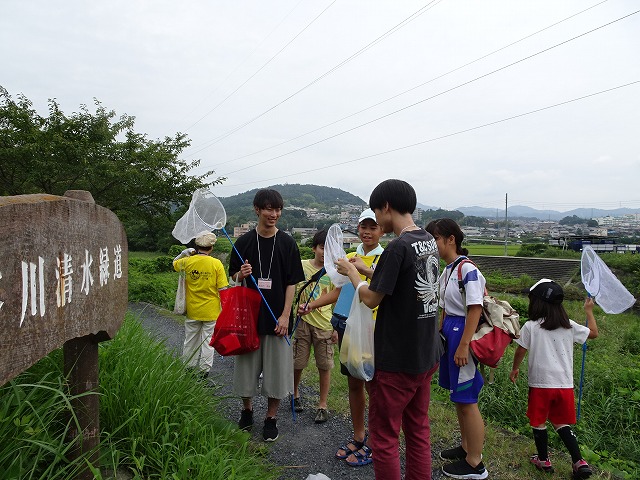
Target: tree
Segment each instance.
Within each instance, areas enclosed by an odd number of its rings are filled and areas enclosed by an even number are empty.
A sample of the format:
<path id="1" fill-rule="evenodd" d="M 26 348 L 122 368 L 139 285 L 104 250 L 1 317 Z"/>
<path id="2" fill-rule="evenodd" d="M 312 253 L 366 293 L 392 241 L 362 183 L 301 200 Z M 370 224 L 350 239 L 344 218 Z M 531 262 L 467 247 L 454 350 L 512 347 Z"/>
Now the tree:
<path id="1" fill-rule="evenodd" d="M 424 211 L 422 215 L 422 220 L 424 224 L 428 223 L 432 220 L 444 218 L 450 218 L 458 222 L 464 217 L 463 213 L 457 210 L 452 211 L 441 209 L 434 210 L 429 208 L 428 210 Z"/>
<path id="2" fill-rule="evenodd" d="M 573 216 L 567 216 L 561 219 L 559 222 L 560 225 L 574 225 L 583 224 L 587 223 L 587 221 L 575 215 L 571 215 Z"/>
<path id="3" fill-rule="evenodd" d="M 39 193 L 63 195 L 66 190 L 77 189 L 90 191 L 96 203 L 112 210 L 124 224 L 129 240 L 129 248 L 164 249 L 176 241 L 171 239 L 171 231 L 176 220 L 186 209 L 195 189 L 222 182 L 222 178 L 210 180 L 214 172 L 210 171 L 198 176 L 188 175 L 189 171 L 199 165 L 199 160 L 187 161 L 180 159 L 179 155 L 190 143 L 185 134 L 178 133 L 160 140 L 152 140 L 134 130 L 134 117 L 124 114 L 117 118 L 115 112 L 106 110 L 99 101 L 95 100 L 95 113 L 90 112 L 86 105 L 81 105 L 79 111 L 68 116 L 63 113 L 55 99 L 48 99 L 48 117 L 40 116 L 26 97 L 19 94 L 15 102 L 5 88 L 0 87 L 0 195 Z"/>
<path id="4" fill-rule="evenodd" d="M 488 219 L 482 217 L 474 216 L 465 216 L 459 221 L 461 225 L 465 226 L 482 227 L 488 227 L 489 223 Z"/>

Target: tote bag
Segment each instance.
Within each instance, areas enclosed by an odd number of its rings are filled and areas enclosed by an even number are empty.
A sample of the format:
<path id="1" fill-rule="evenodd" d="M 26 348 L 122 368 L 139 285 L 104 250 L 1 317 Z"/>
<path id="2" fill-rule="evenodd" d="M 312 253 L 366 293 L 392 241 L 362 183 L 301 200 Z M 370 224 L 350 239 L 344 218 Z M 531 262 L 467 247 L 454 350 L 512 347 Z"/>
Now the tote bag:
<path id="1" fill-rule="evenodd" d="M 372 310 L 360 301 L 358 292 L 361 286 L 366 285 L 366 282 L 362 282 L 356 289 L 349 314 L 346 323 L 346 327 L 340 350 L 340 362 L 345 365 L 349 372 L 353 377 L 366 381 L 372 380 L 374 373 L 374 331 L 375 323 Z"/>
<path id="2" fill-rule="evenodd" d="M 186 312 L 186 273 L 184 269 L 179 270 L 178 286 L 177 289 L 175 302 L 174 307 L 174 313 L 180 315 L 184 315 Z"/>
<path id="3" fill-rule="evenodd" d="M 257 323 L 261 302 L 261 296 L 259 292 L 244 286 L 237 286 L 220 291 L 222 310 L 217 320 L 212 338 L 210 343 L 220 355 L 225 356 L 237 355 L 257 350 L 260 344 L 257 329 Z"/>

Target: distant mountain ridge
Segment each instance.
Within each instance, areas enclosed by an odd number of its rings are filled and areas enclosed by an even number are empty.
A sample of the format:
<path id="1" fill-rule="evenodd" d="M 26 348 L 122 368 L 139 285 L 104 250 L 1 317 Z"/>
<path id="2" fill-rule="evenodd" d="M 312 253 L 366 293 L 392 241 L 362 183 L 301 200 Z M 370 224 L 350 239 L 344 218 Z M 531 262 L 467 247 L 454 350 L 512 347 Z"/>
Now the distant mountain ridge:
<path id="1" fill-rule="evenodd" d="M 538 210 L 530 207 L 519 205 L 515 205 L 507 208 L 509 218 L 519 217 L 534 218 L 541 220 L 552 220 L 556 221 L 574 215 L 580 218 L 588 219 L 607 216 L 622 216 L 628 214 L 640 213 L 640 209 L 624 208 L 620 208 L 608 210 L 593 208 L 579 208 L 568 211 L 562 212 L 554 210 Z M 460 207 L 455 210 L 462 212 L 466 216 L 476 216 L 494 219 L 497 217 L 503 220 L 505 212 L 504 209 L 494 209 L 475 206 L 469 207 Z"/>
<path id="2" fill-rule="evenodd" d="M 283 196 L 285 203 L 285 208 L 292 206 L 304 208 L 316 208 L 327 211 L 343 205 L 360 205 L 365 209 L 368 202 L 357 196 L 338 188 L 309 184 L 280 184 L 268 187 L 279 191 Z M 593 208 L 579 208 L 563 212 L 549 209 L 541 210 L 521 205 L 508 206 L 508 217 L 512 219 L 518 217 L 557 221 L 569 216 L 575 215 L 581 218 L 589 219 L 594 217 L 613 216 L 620 216 L 635 213 L 640 213 L 640 209 L 620 208 L 610 210 Z M 252 212 L 252 204 L 255 193 L 260 189 L 256 188 L 245 192 L 227 197 L 221 197 L 221 201 L 229 215 Z M 475 206 L 465 206 L 454 209 L 468 216 L 474 216 L 492 219 L 503 219 L 505 210 Z M 416 205 L 424 210 L 436 210 L 441 207 L 429 206 L 419 203 Z"/>

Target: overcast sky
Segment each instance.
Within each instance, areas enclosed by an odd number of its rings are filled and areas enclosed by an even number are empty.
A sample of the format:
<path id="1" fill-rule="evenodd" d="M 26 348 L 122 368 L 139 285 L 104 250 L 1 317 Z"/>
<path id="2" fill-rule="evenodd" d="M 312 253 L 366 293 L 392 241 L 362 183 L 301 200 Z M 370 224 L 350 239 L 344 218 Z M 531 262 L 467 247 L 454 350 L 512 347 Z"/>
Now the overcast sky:
<path id="1" fill-rule="evenodd" d="M 97 1 L 3 0 L 0 18 L 0 51 L 4 62 L 0 82 L 14 98 L 19 92 L 27 96 L 41 114 L 46 114 L 47 100 L 55 97 L 68 116 L 95 98 L 107 108 L 136 117 L 136 130 L 154 139 L 185 132 L 192 141 L 182 158 L 202 161 L 194 175 L 211 169 L 228 180 L 213 190 L 220 197 L 279 183 L 310 183 L 341 188 L 367 200 L 373 187 L 386 178 L 400 178 L 412 183 L 422 204 L 452 208 L 463 206 L 503 207 L 507 193 L 511 204 L 564 211 L 579 207 L 640 208 L 640 17 L 638 1 L 488 0 L 287 0 Z"/>

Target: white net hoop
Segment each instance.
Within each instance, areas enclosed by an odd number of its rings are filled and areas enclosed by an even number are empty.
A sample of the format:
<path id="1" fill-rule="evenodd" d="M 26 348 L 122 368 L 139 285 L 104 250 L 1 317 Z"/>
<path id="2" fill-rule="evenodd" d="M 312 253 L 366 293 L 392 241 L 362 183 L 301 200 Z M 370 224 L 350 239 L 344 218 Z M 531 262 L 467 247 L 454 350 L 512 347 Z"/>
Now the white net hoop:
<path id="1" fill-rule="evenodd" d="M 333 284 L 337 287 L 341 287 L 348 283 L 350 278 L 337 272 L 335 264 L 339 258 L 346 258 L 346 254 L 343 248 L 343 234 L 339 224 L 333 224 L 329 229 L 326 237 L 324 251 L 324 267 Z"/>
<path id="2" fill-rule="evenodd" d="M 173 236 L 182 243 L 186 244 L 192 239 L 204 231 L 210 231 L 223 228 L 226 224 L 226 212 L 220 200 L 207 188 L 202 188 L 194 192 L 189 208 L 185 214 L 177 221 L 172 233 Z"/>
<path id="3" fill-rule="evenodd" d="M 596 253 L 591 246 L 584 245 L 581 260 L 581 278 L 586 290 L 606 313 L 613 314 L 621 313 L 633 306 L 635 302 L 635 298 L 630 294 L 624 286 L 611 271 L 602 259 Z"/>

